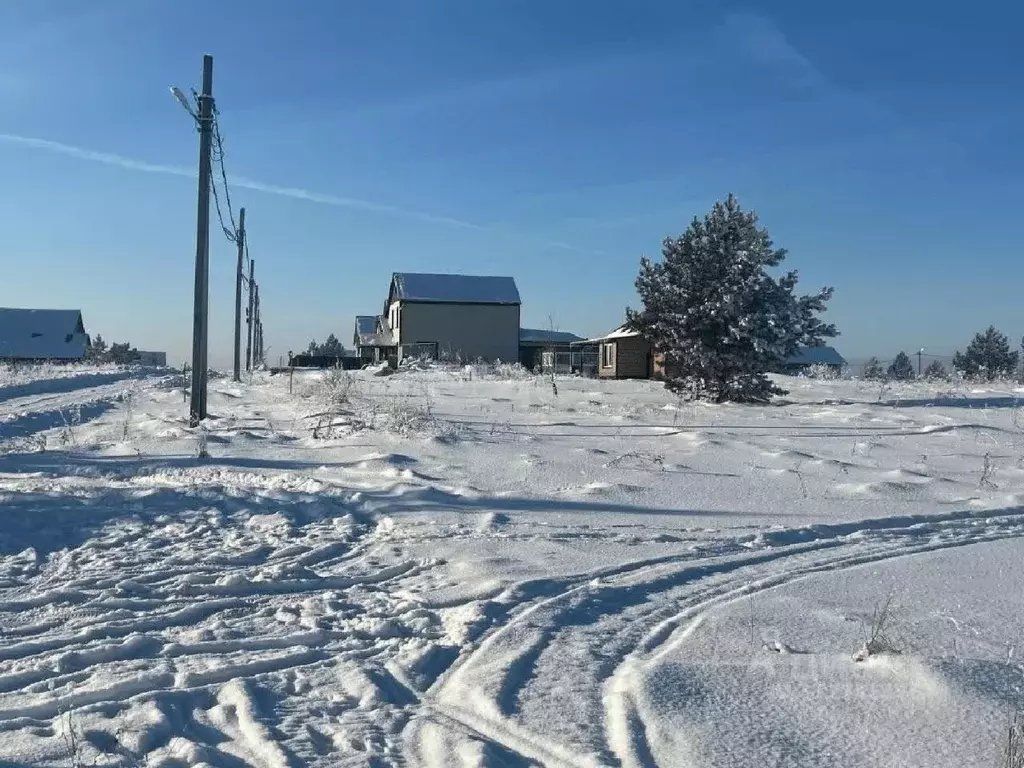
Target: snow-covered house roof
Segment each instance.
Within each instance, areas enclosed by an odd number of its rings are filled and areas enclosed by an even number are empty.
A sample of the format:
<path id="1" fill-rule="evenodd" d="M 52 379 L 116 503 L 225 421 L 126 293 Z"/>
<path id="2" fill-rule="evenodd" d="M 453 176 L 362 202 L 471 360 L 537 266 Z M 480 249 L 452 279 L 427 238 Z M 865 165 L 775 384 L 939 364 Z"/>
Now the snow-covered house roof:
<path id="1" fill-rule="evenodd" d="M 575 342 L 581 344 L 591 344 L 625 338 L 631 338 L 640 336 L 640 332 L 629 329 L 625 324 L 605 335 Z"/>
<path id="2" fill-rule="evenodd" d="M 89 342 L 80 310 L 57 310 L 0 308 L 0 359 L 59 360 L 75 360 L 83 358 Z"/>
<path id="3" fill-rule="evenodd" d="M 831 346 L 802 347 L 797 353 L 786 359 L 786 366 L 798 366 L 821 365 L 841 366 L 846 365 L 846 360 Z"/>
<path id="4" fill-rule="evenodd" d="M 419 302 L 520 305 L 521 299 L 513 277 L 449 274 L 405 273 L 393 273 L 389 301 L 400 300 Z"/>
<path id="5" fill-rule="evenodd" d="M 376 332 L 378 316 L 355 316 L 354 346 L 367 346 L 372 344 L 371 340 Z"/>
<path id="6" fill-rule="evenodd" d="M 543 344 L 547 343 L 556 344 L 568 344 L 574 342 L 583 341 L 582 337 L 572 333 L 560 331 L 520 328 L 520 342 L 523 343 Z"/>
<path id="7" fill-rule="evenodd" d="M 391 346 L 395 344 L 392 332 L 386 316 L 356 316 L 354 339 L 353 343 L 355 347 Z"/>

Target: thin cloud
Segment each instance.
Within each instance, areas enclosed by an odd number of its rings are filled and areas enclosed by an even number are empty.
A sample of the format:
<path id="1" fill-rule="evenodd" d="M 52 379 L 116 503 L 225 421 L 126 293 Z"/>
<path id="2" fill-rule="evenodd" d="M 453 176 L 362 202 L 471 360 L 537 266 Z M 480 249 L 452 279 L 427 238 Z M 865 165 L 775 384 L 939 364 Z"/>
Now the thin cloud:
<path id="1" fill-rule="evenodd" d="M 896 118 L 867 95 L 846 87 L 832 80 L 807 56 L 790 42 L 782 30 L 770 19 L 751 12 L 736 12 L 727 15 L 720 30 L 721 39 L 728 45 L 760 63 L 785 70 L 796 84 L 817 92 L 826 98 L 832 99 L 872 118 L 894 122 Z"/>
<path id="2" fill-rule="evenodd" d="M 493 232 L 533 241 L 546 247 L 583 252 L 590 252 L 585 249 L 564 242 L 537 238 L 491 225 L 483 225 L 454 218 L 442 216 L 354 198 L 316 192 L 299 188 L 279 186 L 244 177 L 231 176 L 230 182 L 232 186 L 284 197 L 322 204 L 401 216 L 435 224 L 477 231 Z M 196 170 L 187 167 L 153 163 L 110 153 L 99 152 L 45 139 L 0 133 L 0 142 L 4 142 L 51 152 L 87 161 L 101 163 L 136 171 L 192 178 L 196 178 Z"/>

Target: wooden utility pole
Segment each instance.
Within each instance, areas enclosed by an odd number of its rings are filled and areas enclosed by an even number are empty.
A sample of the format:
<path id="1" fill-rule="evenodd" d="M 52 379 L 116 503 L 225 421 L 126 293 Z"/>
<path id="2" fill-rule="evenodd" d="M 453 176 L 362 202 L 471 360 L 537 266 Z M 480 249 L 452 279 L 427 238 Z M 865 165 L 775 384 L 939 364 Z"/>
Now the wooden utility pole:
<path id="1" fill-rule="evenodd" d="M 255 370 L 259 363 L 260 353 L 259 355 L 260 345 L 259 337 L 260 333 L 260 308 L 259 285 L 256 284 L 255 289 L 254 306 L 253 329 L 254 340 L 253 341 L 253 350 L 252 369 Z"/>
<path id="2" fill-rule="evenodd" d="M 239 225 L 236 233 L 237 257 L 235 303 L 234 348 L 233 366 L 234 382 L 241 382 L 241 312 L 245 242 L 246 235 L 245 228 L 245 217 L 246 209 L 242 207 L 239 213 Z"/>
<path id="3" fill-rule="evenodd" d="M 247 326 L 246 365 L 246 371 L 252 371 L 252 355 L 254 312 L 254 300 L 256 285 L 254 278 L 254 273 L 255 261 L 251 258 L 249 266 L 248 297 Z"/>
<path id="4" fill-rule="evenodd" d="M 205 55 L 203 61 L 202 93 L 198 96 L 198 112 L 197 119 L 200 136 L 196 251 L 194 297 L 194 314 L 190 422 L 191 426 L 197 426 L 202 419 L 206 418 L 208 323 L 209 231 L 209 204 L 211 177 L 211 150 L 214 107 L 214 99 L 212 94 L 213 68 L 213 56 Z"/>

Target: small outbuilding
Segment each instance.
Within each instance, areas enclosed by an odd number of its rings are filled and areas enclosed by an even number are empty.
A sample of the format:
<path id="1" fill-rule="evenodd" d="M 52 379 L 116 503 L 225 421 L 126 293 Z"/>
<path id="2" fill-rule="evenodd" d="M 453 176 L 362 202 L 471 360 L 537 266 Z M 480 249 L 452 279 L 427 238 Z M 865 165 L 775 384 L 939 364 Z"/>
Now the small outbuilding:
<path id="1" fill-rule="evenodd" d="M 537 372 L 567 374 L 572 370 L 571 361 L 571 343 L 583 341 L 582 337 L 572 333 L 561 331 L 520 328 L 519 362 L 526 368 Z"/>
<path id="2" fill-rule="evenodd" d="M 579 347 L 582 353 L 587 348 L 597 348 L 597 360 L 596 375 L 601 378 L 653 378 L 660 377 L 662 372 L 659 355 L 655 353 L 652 344 L 638 332 L 623 325 L 606 335 L 576 343 L 573 347 Z"/>
<path id="3" fill-rule="evenodd" d="M 847 365 L 846 361 L 832 346 L 813 346 L 800 348 L 797 353 L 787 359 L 783 367 L 783 373 L 798 374 L 804 372 L 812 366 L 824 366 L 838 373 Z"/>
<path id="4" fill-rule="evenodd" d="M 0 308 L 0 360 L 13 361 L 38 361 L 69 362 L 82 360 L 90 343 L 89 337 L 85 331 L 82 316 L 79 310 Z"/>

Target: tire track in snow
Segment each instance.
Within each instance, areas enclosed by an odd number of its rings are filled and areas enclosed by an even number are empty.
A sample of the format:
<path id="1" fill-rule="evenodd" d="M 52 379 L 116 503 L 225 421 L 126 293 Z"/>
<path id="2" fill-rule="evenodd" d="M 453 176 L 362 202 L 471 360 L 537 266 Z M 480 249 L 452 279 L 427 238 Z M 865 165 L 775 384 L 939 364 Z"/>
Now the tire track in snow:
<path id="1" fill-rule="evenodd" d="M 710 558 L 689 554 L 659 558 L 589 573 L 573 582 L 562 580 L 566 588 L 522 607 L 503 625 L 486 633 L 479 643 L 441 675 L 425 696 L 427 716 L 456 722 L 520 754 L 526 754 L 549 765 L 649 765 L 649 752 L 629 685 L 631 671 L 658 652 L 684 623 L 694 621 L 707 609 L 820 572 L 841 570 L 870 563 L 972 544 L 1024 536 L 1024 510 L 1000 510 L 995 513 L 958 512 L 945 515 L 873 519 L 856 523 L 776 531 L 735 539 Z M 559 751 L 523 749 L 523 745 L 538 742 L 518 720 L 515 705 L 518 694 L 535 677 L 537 661 L 559 640 L 559 633 L 575 622 L 584 627 L 604 627 L 595 640 L 600 645 L 612 644 L 614 661 L 597 664 L 601 673 L 590 693 L 602 693 L 601 715 L 604 725 L 589 756 L 577 750 L 563 759 Z M 582 669 L 561 669 L 562 679 L 587 679 L 589 656 Z M 663 600 L 666 594 L 686 589 L 691 584 L 707 584 L 670 601 Z M 644 610 L 655 594 L 660 600 Z M 754 546 L 770 547 L 763 551 L 749 551 Z M 558 663 L 574 658 L 567 653 Z M 580 642 L 578 633 L 569 639 Z"/>

